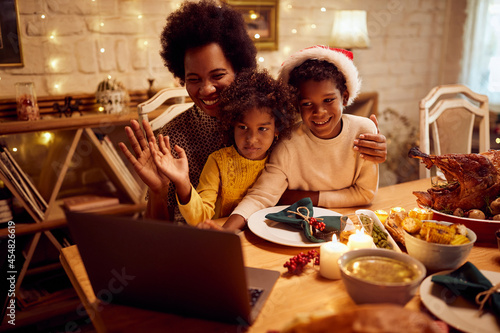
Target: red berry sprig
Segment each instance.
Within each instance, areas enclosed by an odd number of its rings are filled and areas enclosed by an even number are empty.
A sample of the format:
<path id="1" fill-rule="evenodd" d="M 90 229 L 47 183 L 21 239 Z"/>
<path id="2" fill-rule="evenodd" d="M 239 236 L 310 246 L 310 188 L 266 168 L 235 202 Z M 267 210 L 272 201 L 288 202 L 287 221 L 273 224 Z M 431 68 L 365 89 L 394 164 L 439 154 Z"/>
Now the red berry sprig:
<path id="1" fill-rule="evenodd" d="M 312 260 L 314 265 L 319 265 L 319 252 L 313 249 L 309 251 L 305 255 L 302 251 L 297 255 L 289 259 L 284 265 L 285 268 L 287 268 L 289 273 L 297 275 L 301 274 L 305 266 Z"/>
<path id="2" fill-rule="evenodd" d="M 326 226 L 324 222 L 318 221 L 316 218 L 312 217 L 310 218 L 309 219 L 309 224 L 314 228 L 320 231 L 322 231 L 324 230 Z"/>

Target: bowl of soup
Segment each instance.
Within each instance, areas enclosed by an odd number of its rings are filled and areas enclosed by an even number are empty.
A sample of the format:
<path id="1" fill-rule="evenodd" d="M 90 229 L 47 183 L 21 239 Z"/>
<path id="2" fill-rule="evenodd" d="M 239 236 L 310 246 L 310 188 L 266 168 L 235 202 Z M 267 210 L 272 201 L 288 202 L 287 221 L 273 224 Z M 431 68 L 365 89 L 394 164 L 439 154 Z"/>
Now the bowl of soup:
<path id="1" fill-rule="evenodd" d="M 342 280 L 348 293 L 355 303 L 359 304 L 380 303 L 388 303 L 404 305 L 415 295 L 421 282 L 426 275 L 426 268 L 422 263 L 409 255 L 391 250 L 376 248 L 378 249 L 362 249 L 345 252 L 339 259 L 338 262 L 341 273 Z"/>

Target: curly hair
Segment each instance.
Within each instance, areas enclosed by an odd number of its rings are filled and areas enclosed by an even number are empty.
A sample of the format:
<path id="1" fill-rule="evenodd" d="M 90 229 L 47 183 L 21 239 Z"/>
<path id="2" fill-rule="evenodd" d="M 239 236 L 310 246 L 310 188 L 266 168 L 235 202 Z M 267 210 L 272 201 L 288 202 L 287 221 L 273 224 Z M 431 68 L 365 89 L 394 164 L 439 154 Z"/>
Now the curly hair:
<path id="1" fill-rule="evenodd" d="M 298 91 L 301 84 L 306 81 L 311 80 L 318 81 L 316 82 L 327 80 L 333 80 L 339 90 L 342 96 L 347 89 L 345 75 L 332 63 L 324 60 L 312 59 L 308 59 L 299 66 L 295 67 L 290 73 L 288 84 L 293 88 L 292 90 L 295 94 L 295 99 L 298 100 L 299 96 Z"/>
<path id="2" fill-rule="evenodd" d="M 220 94 L 220 120 L 225 130 L 227 137 L 229 143 L 234 144 L 234 125 L 242 119 L 246 113 L 255 108 L 261 109 L 266 108 L 270 109 L 275 121 L 275 125 L 281 139 L 286 138 L 290 138 L 291 134 L 292 128 L 296 121 L 298 112 L 293 101 L 293 96 L 288 86 L 282 82 L 274 79 L 266 70 L 244 70 L 237 75 L 234 82 Z M 277 141 L 275 140 L 271 149 Z"/>
<path id="3" fill-rule="evenodd" d="M 212 43 L 218 44 L 236 73 L 245 68 L 256 68 L 256 58 L 257 50 L 247 32 L 245 23 L 241 14 L 223 2 L 217 3 L 213 0 L 202 0 L 198 2 L 185 1 L 179 9 L 170 14 L 167 18 L 167 22 L 161 35 L 161 41 L 162 49 L 160 53 L 165 65 L 184 85 L 185 72 L 184 67 L 184 60 L 185 54 L 188 49 L 199 47 Z"/>

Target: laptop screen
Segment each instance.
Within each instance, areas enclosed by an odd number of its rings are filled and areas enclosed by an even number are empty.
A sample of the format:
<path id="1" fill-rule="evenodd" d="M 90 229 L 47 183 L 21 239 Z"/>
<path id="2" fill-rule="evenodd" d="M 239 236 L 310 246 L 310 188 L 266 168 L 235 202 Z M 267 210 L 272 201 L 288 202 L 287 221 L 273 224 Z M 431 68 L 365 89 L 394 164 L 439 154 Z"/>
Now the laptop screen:
<path id="1" fill-rule="evenodd" d="M 239 236 L 233 233 L 200 229 L 162 221 L 146 220 L 138 220 L 128 217 L 66 212 L 69 227 L 80 253 L 96 296 L 106 303 L 117 303 L 142 308 L 202 318 L 239 323 L 252 321 L 248 283 Z M 273 273 L 274 282 L 278 277 Z"/>

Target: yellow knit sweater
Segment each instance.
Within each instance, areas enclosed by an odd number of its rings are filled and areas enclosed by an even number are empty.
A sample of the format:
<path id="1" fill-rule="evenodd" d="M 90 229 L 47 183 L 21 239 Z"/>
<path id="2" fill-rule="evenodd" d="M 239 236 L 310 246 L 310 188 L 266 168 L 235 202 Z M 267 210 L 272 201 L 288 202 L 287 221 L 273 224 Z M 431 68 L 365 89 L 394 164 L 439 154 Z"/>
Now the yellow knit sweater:
<path id="1" fill-rule="evenodd" d="M 251 187 L 260 174 L 264 167 L 267 159 L 259 160 L 250 160 L 242 157 L 232 145 L 231 147 L 223 148 L 213 153 L 209 156 L 207 161 L 200 176 L 199 183 L 196 191 L 192 187 L 190 201 L 184 205 L 179 204 L 179 208 L 187 223 L 194 226 L 208 219 L 213 219 L 229 215 L 245 195 L 249 187 Z"/>

